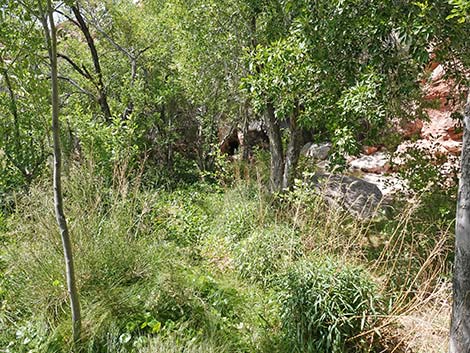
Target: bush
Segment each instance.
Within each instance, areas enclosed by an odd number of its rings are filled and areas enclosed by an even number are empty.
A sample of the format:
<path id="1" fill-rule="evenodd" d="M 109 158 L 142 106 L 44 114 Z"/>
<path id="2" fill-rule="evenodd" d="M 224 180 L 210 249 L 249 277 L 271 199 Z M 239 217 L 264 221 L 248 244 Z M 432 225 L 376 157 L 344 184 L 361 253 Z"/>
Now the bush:
<path id="1" fill-rule="evenodd" d="M 261 283 L 268 286 L 283 269 L 289 266 L 303 254 L 303 246 L 300 236 L 296 234 L 294 230 L 286 225 L 274 225 L 268 228 L 261 228 L 256 230 L 248 237 L 240 242 L 235 248 L 235 264 L 242 277 Z"/>
<path id="2" fill-rule="evenodd" d="M 353 351 L 361 351 L 362 342 L 360 338 L 353 338 L 360 333 L 370 328 L 375 321 L 374 316 L 378 314 L 381 306 L 380 298 L 376 291 L 376 286 L 367 273 L 361 268 L 340 263 L 327 258 L 319 261 L 307 262 L 301 262 L 287 273 L 281 284 L 282 288 L 281 299 L 281 317 L 288 340 L 292 341 L 299 352 L 334 353 Z"/>
<path id="3" fill-rule="evenodd" d="M 214 191 L 209 188 L 211 187 L 203 188 L 188 187 L 169 194 L 162 193 L 152 206 L 152 217 L 153 225 L 159 236 L 168 241 L 172 241 L 181 246 L 188 246 L 193 247 L 208 230 L 208 218 L 210 215 L 210 210 L 208 204 L 207 195 Z"/>

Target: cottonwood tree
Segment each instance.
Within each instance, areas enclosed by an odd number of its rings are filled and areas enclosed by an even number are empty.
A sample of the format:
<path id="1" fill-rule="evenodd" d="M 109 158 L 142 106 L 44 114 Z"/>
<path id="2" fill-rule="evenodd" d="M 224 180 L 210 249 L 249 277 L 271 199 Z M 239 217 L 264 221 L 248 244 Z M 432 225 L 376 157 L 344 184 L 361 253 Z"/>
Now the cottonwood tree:
<path id="1" fill-rule="evenodd" d="M 246 77 L 245 86 L 259 112 L 265 112 L 270 137 L 271 153 L 271 190 L 280 191 L 290 187 L 295 177 L 301 144 L 300 128 L 313 129 L 332 141 L 338 158 L 333 162 L 340 162 L 344 154 L 357 152 L 357 138 L 373 138 L 379 126 L 384 127 L 389 117 L 405 117 L 407 111 L 420 111 L 409 107 L 419 104 L 419 87 L 417 80 L 420 68 L 428 59 L 422 33 L 414 27 L 414 20 L 419 14 L 419 7 L 407 2 L 351 1 L 312 1 L 293 0 L 283 2 L 285 14 L 289 28 L 287 34 L 267 44 L 258 46 L 251 56 L 251 63 L 259 68 Z M 283 129 L 287 138 L 287 147 L 282 144 Z"/>
<path id="2" fill-rule="evenodd" d="M 453 277 L 453 302 L 451 323 L 449 353 L 466 353 L 470 352 L 470 140 L 470 96 L 469 94 L 464 114 L 464 134 L 461 158 L 461 173 L 459 187 L 457 207 L 455 235 L 454 273 Z"/>
<path id="3" fill-rule="evenodd" d="M 432 41 L 435 60 L 444 66 L 448 74 L 461 87 L 467 87 L 466 91 L 467 97 L 462 94 L 462 102 L 455 102 L 459 105 L 463 105 L 463 143 L 461 155 L 461 170 L 458 193 L 455 232 L 455 246 L 453 276 L 453 299 L 449 340 L 449 353 L 470 353 L 470 347 L 470 96 L 469 81 L 466 75 L 470 66 L 470 48 L 467 40 L 470 29 L 470 0 L 443 0 L 430 3 L 425 1 L 415 3 L 421 8 L 422 25 L 429 33 Z"/>

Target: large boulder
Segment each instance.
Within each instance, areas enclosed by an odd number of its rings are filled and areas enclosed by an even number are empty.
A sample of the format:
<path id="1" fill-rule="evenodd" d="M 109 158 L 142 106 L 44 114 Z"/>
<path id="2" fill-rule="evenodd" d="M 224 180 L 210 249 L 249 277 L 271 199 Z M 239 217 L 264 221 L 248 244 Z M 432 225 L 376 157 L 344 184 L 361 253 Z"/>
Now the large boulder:
<path id="1" fill-rule="evenodd" d="M 322 161 L 327 159 L 329 155 L 330 151 L 332 147 L 332 144 L 328 142 L 317 144 L 313 143 L 309 143 L 305 144 L 301 150 L 301 155 L 305 156 L 306 157 L 311 158 Z"/>
<path id="2" fill-rule="evenodd" d="M 382 201 L 383 197 L 382 193 L 378 187 L 374 184 L 365 180 L 351 176 L 331 174 L 315 174 L 312 179 L 318 193 L 333 207 L 342 207 L 354 216 L 361 219 L 371 219 L 376 215 Z"/>

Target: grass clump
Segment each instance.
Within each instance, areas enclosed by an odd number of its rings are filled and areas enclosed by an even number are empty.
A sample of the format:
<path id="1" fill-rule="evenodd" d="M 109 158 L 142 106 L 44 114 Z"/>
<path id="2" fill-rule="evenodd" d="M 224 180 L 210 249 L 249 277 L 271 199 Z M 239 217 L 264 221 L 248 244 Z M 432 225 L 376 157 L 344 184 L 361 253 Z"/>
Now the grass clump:
<path id="1" fill-rule="evenodd" d="M 300 236 L 290 227 L 286 224 L 275 224 L 256 229 L 247 237 L 235 245 L 234 258 L 235 266 L 242 277 L 259 283 L 265 286 L 272 285 L 275 281 L 279 274 L 283 272 L 304 254 L 302 240 Z"/>
<path id="2" fill-rule="evenodd" d="M 359 267 L 343 264 L 330 258 L 326 258 L 321 260 L 302 262 L 293 267 L 285 276 L 281 284 L 282 289 L 281 300 L 281 316 L 287 338 L 293 342 L 297 352 L 333 353 L 348 352 L 360 352 L 363 343 L 358 335 L 372 326 L 377 315 L 381 313 L 381 300 L 377 290 L 377 286 L 365 270 Z"/>

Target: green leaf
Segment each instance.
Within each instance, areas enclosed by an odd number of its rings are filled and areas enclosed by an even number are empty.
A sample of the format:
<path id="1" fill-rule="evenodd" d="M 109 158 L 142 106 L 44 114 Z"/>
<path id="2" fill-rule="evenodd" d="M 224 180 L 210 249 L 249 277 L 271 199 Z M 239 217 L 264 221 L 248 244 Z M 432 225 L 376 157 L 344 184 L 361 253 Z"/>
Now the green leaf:
<path id="1" fill-rule="evenodd" d="M 149 325 L 152 329 L 151 332 L 154 333 L 158 333 L 161 329 L 161 322 L 160 322 L 156 320 L 152 320 L 149 324 Z"/>

